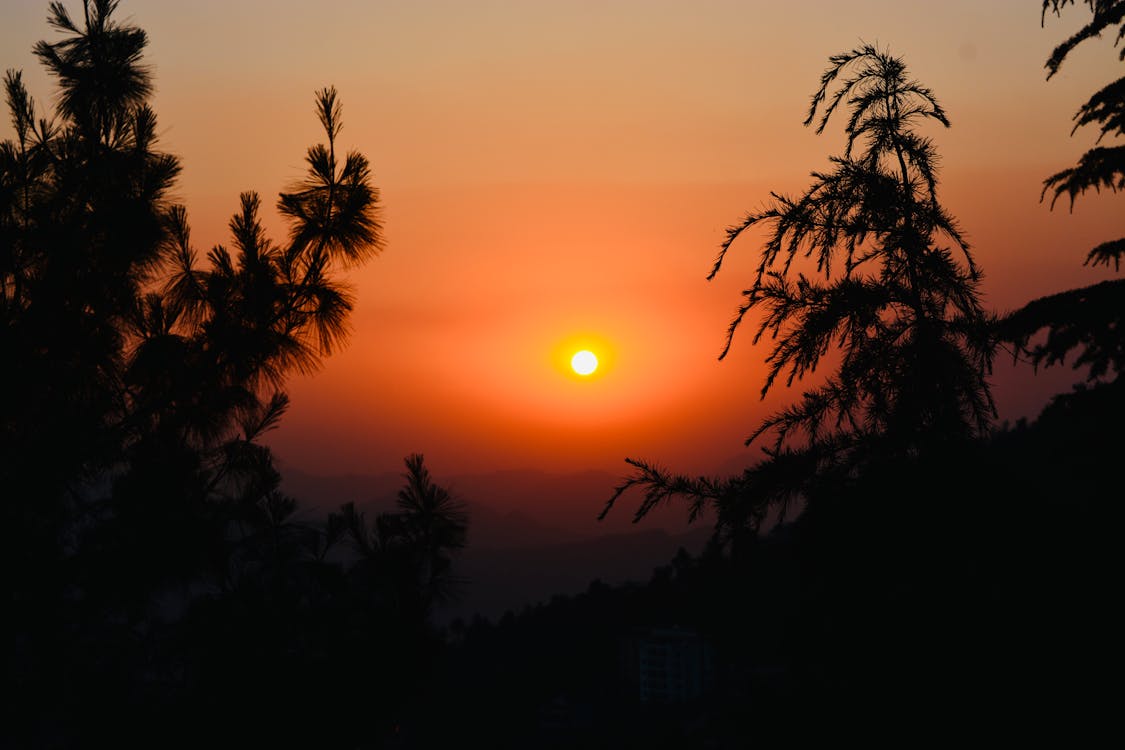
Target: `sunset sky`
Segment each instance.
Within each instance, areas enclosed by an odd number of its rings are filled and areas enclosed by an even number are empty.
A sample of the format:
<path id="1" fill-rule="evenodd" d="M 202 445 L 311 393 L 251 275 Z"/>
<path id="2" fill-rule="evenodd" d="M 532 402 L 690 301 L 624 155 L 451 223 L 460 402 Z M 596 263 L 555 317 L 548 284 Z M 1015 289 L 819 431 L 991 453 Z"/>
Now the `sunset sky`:
<path id="1" fill-rule="evenodd" d="M 718 362 L 727 324 L 757 261 L 760 234 L 742 238 L 716 281 L 705 280 L 726 227 L 767 200 L 769 191 L 800 191 L 843 145 L 841 120 L 820 136 L 801 124 L 829 55 L 872 41 L 904 57 L 911 74 L 934 91 L 954 123 L 950 130 L 929 129 L 943 160 L 940 196 L 964 229 L 984 272 L 987 307 L 1002 313 L 1038 296 L 1120 275 L 1081 265 L 1090 246 L 1123 233 L 1123 196 L 1088 196 L 1052 212 L 1038 200 L 1043 178 L 1074 163 L 1096 138 L 1092 129 L 1070 135 L 1074 110 L 1121 69 L 1109 38 L 1080 46 L 1049 83 L 1042 66 L 1051 49 L 1089 16 L 1083 7 L 1041 24 L 1036 0 L 734 2 L 701 1 L 345 2 L 124 0 L 117 15 L 147 30 L 163 147 L 183 159 L 177 198 L 187 206 L 197 250 L 227 241 L 226 223 L 244 189 L 262 193 L 271 235 L 280 242 L 286 230 L 271 206 L 278 191 L 300 176 L 305 149 L 323 137 L 313 112 L 314 91 L 334 84 L 345 107 L 340 145 L 368 155 L 382 193 L 386 251 L 349 275 L 358 297 L 349 344 L 316 374 L 291 381 L 292 410 L 270 441 L 283 463 L 317 474 L 399 471 L 403 455 L 421 451 L 437 473 L 519 468 L 625 471 L 624 456 L 647 457 L 685 472 L 733 471 L 758 457 L 742 443 L 761 418 L 799 394 L 799 387 L 758 400 L 767 345 L 753 346 L 748 324 L 726 360 Z M 20 68 L 41 107 L 54 90 L 29 50 L 37 39 L 52 39 L 44 0 L 6 0 L 0 34 L 3 68 Z M 995 378 L 1002 419 L 1029 416 L 1072 379 L 1066 372 L 1034 377 L 1000 357 Z M 603 366 L 587 379 L 568 371 L 569 356 L 582 347 L 597 352 Z"/>

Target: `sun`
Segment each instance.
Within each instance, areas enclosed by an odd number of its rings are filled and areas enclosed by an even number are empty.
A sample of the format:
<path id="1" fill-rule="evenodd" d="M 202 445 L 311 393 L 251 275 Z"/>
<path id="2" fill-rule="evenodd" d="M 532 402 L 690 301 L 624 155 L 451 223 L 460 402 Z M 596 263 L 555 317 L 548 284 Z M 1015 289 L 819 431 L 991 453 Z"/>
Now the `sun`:
<path id="1" fill-rule="evenodd" d="M 571 367 L 578 375 L 587 376 L 593 373 L 598 368 L 598 360 L 595 354 L 588 350 L 582 350 L 575 353 L 571 359 Z"/>

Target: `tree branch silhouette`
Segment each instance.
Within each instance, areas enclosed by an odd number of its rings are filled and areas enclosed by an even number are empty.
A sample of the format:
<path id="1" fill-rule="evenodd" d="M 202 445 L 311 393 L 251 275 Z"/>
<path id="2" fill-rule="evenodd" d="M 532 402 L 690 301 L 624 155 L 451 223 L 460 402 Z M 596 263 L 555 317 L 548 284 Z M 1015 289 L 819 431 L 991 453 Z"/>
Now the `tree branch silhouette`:
<path id="1" fill-rule="evenodd" d="M 717 276 L 733 244 L 754 228 L 767 230 L 756 272 L 730 325 L 720 359 L 725 358 L 747 314 L 760 313 L 751 343 L 771 340 L 762 398 L 781 378 L 788 387 L 814 373 L 829 351 L 841 357 L 837 371 L 796 403 L 766 418 L 747 440 L 748 445 L 770 433 L 765 461 L 739 477 L 719 483 L 671 476 L 646 463 L 628 460 L 639 471 L 617 489 L 606 510 L 627 490 L 639 486 L 647 489 L 635 521 L 672 496 L 686 497 L 694 519 L 704 506 L 717 508 L 720 525 L 736 518 L 757 527 L 769 506 L 802 497 L 813 478 L 848 475 L 875 455 L 913 457 L 985 435 L 996 412 L 987 380 L 992 360 L 991 318 L 981 307 L 978 290 L 981 273 L 958 226 L 937 198 L 937 149 L 915 129 L 929 120 L 947 128 L 950 121 L 932 91 L 908 77 L 904 61 L 872 45 L 866 44 L 830 58 L 804 123 L 821 133 L 840 107 L 847 108 L 845 154 L 831 158 L 832 171 L 812 173 L 813 184 L 796 198 L 772 193 L 773 203 L 730 228 L 707 279 Z M 755 512 L 724 513 L 724 504 L 744 504 L 749 496 Z M 812 260 L 816 277 L 793 271 L 794 260 Z M 799 466 L 805 477 L 788 470 Z"/>

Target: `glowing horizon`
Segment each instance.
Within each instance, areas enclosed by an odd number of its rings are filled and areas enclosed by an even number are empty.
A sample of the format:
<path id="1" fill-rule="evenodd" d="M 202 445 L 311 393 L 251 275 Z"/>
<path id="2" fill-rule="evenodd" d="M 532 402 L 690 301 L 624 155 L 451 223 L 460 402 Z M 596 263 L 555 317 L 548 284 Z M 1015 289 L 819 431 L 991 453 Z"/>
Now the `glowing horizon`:
<path id="1" fill-rule="evenodd" d="M 1112 277 L 1113 272 L 1081 266 L 1088 247 L 1121 232 L 1120 195 L 1085 196 L 1071 213 L 1039 203 L 1042 179 L 1070 165 L 1094 142 L 1093 132 L 1070 134 L 1074 110 L 1115 76 L 1116 57 L 1109 38 L 1083 45 L 1049 83 L 1042 66 L 1052 47 L 1078 27 L 1080 11 L 1041 24 L 1037 7 L 960 0 L 938 7 L 881 1 L 846 7 L 819 1 L 795 13 L 774 5 L 717 0 L 701 3 L 441 2 L 306 5 L 294 2 L 146 4 L 125 1 L 118 12 L 148 32 L 161 147 L 181 157 L 184 169 L 176 195 L 187 207 L 197 250 L 228 242 L 226 224 L 243 189 L 261 192 L 270 237 L 285 238 L 272 198 L 299 174 L 305 148 L 320 138 L 311 100 L 316 89 L 335 84 L 345 112 L 340 146 L 367 154 L 383 197 L 387 251 L 350 277 L 357 299 L 350 340 L 317 374 L 289 382 L 292 408 L 269 441 L 284 462 L 322 474 L 397 471 L 403 455 L 422 450 L 438 472 L 519 467 L 622 470 L 624 456 L 650 457 L 688 472 L 709 472 L 757 459 L 741 443 L 762 417 L 798 396 L 804 383 L 759 400 L 766 346 L 753 347 L 747 327 L 724 362 L 717 361 L 726 328 L 758 259 L 753 237 L 740 240 L 719 279 L 704 281 L 727 226 L 766 201 L 770 191 L 797 191 L 843 147 L 840 122 L 818 135 L 800 125 L 828 56 L 868 39 L 891 49 L 948 110 L 953 128 L 928 130 L 941 157 L 940 195 L 967 234 L 984 274 L 987 305 L 1001 313 L 1042 295 Z M 35 41 L 55 37 L 46 24 L 47 2 L 21 0 L 8 9 L 1 37 L 5 68 L 20 68 L 42 110 L 54 90 L 30 51 Z M 997 358 L 1001 417 L 1028 416 L 1070 380 L 1060 369 L 1035 378 Z M 595 376 L 575 376 L 569 358 L 584 348 L 599 358 Z"/>

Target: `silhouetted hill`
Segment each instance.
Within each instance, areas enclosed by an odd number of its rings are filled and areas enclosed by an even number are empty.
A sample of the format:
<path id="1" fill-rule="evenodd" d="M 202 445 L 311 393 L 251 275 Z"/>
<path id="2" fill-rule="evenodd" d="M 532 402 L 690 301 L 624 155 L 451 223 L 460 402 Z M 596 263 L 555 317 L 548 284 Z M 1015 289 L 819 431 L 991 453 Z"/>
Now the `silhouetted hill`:
<path id="1" fill-rule="evenodd" d="M 306 512 L 327 514 L 347 502 L 354 502 L 358 506 L 370 506 L 374 509 L 389 510 L 393 507 L 395 494 L 404 482 L 400 473 L 362 475 L 316 475 L 303 472 L 282 460 L 278 460 L 277 464 L 282 474 L 282 489 L 298 500 Z"/>
<path id="2" fill-rule="evenodd" d="M 530 470 L 512 470 L 449 477 L 447 487 L 470 503 L 521 514 L 550 526 L 588 536 L 629 530 L 629 518 L 624 515 L 598 522 L 597 517 L 620 480 L 618 476 L 602 471 L 587 471 L 559 474 Z"/>
<path id="3" fill-rule="evenodd" d="M 577 594 L 597 578 L 607 583 L 648 580 L 654 568 L 667 564 L 681 547 L 698 553 L 712 531 L 707 521 L 687 528 L 681 508 L 673 508 L 633 525 L 631 509 L 624 506 L 601 523 L 595 519 L 619 478 L 605 472 L 589 471 L 561 475 L 525 470 L 456 476 L 442 481 L 468 505 L 470 520 L 468 547 L 457 557 L 456 574 L 468 581 L 462 599 L 442 613 L 443 620 L 480 614 L 494 619 L 506 611 L 549 599 L 554 594 Z M 350 501 L 370 517 L 394 508 L 395 495 L 403 480 L 399 474 L 315 476 L 282 464 L 283 486 L 311 514 L 327 513 Z"/>
<path id="4" fill-rule="evenodd" d="M 470 547 L 458 561 L 459 574 L 468 580 L 462 599 L 438 614 L 446 621 L 459 617 L 467 619 L 477 614 L 494 619 L 509 610 L 519 611 L 524 606 L 546 601 L 553 595 L 572 595 L 583 592 L 595 579 L 612 585 L 629 581 L 643 583 L 650 579 L 655 568 L 668 564 L 682 546 L 694 555 L 700 552 L 711 534 L 711 528 L 700 526 L 687 533 L 673 535 L 661 530 L 646 530 L 610 535 L 553 545 L 526 544 L 504 548 Z"/>
<path id="5" fill-rule="evenodd" d="M 502 546 L 545 542 L 558 542 L 640 530 L 662 529 L 671 533 L 680 533 L 685 529 L 687 518 L 684 508 L 678 505 L 653 511 L 639 524 L 632 524 L 632 508 L 625 503 L 601 522 L 596 519 L 622 476 L 602 471 L 587 471 L 559 474 L 530 470 L 514 470 L 446 476 L 438 474 L 437 479 L 455 495 L 469 505 L 473 517 L 469 543 Z M 330 512 L 349 502 L 370 513 L 393 509 L 396 493 L 403 481 L 399 473 L 361 475 L 317 475 L 304 472 L 279 460 L 283 490 L 296 498 L 303 509 L 312 514 Z M 508 544 L 501 534 L 506 529 L 513 531 Z M 700 519 L 700 525 L 709 525 L 708 519 Z M 532 540 L 525 537 L 528 532 L 536 535 Z"/>

